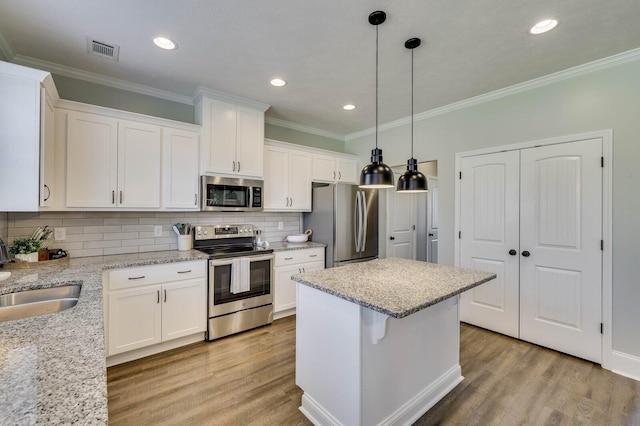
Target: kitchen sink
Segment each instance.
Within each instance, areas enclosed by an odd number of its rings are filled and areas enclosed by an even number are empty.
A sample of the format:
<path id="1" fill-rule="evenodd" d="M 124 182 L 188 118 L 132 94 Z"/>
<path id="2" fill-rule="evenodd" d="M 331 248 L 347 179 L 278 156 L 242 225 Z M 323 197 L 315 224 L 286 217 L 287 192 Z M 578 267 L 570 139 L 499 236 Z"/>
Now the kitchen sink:
<path id="1" fill-rule="evenodd" d="M 81 288 L 81 285 L 69 285 L 65 286 L 33 290 L 29 290 L 6 294 L 0 296 L 0 322 L 32 317 L 59 312 L 73 307 L 77 304 Z"/>

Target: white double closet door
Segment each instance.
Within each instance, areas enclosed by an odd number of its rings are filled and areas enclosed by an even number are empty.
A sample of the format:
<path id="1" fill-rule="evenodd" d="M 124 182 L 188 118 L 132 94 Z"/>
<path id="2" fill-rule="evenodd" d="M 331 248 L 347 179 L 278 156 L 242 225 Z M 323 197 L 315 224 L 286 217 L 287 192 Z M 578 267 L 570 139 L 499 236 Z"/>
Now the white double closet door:
<path id="1" fill-rule="evenodd" d="M 462 294 L 460 313 L 462 321 L 596 362 L 601 363 L 602 279 L 602 139 L 590 139 L 581 141 L 461 158 L 460 209 L 461 240 L 460 245 L 460 266 L 497 273 L 497 279 Z"/>

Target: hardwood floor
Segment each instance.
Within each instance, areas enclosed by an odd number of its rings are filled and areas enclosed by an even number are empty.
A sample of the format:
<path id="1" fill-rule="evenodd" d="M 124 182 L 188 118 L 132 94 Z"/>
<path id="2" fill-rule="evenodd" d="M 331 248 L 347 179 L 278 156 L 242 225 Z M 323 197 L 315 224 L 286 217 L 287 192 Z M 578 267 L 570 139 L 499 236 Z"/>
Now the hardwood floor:
<path id="1" fill-rule="evenodd" d="M 311 425 L 298 409 L 302 392 L 295 384 L 295 317 L 287 317 L 271 325 L 209 343 L 200 343 L 110 368 L 108 372 L 109 424 L 114 425 Z M 468 325 L 461 324 L 461 364 L 465 380 L 420 419 L 417 425 L 640 425 L 640 383 L 609 372 L 592 363 L 565 355 Z"/>

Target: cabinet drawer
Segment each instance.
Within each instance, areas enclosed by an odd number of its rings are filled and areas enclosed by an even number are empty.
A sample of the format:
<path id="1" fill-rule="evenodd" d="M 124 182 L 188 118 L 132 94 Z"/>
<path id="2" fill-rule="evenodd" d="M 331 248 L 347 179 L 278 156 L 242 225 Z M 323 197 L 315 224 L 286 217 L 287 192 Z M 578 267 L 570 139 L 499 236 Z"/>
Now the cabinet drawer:
<path id="1" fill-rule="evenodd" d="M 183 262 L 129 268 L 110 271 L 108 274 L 108 290 L 114 290 L 168 282 L 172 282 L 206 277 L 206 260 Z"/>
<path id="2" fill-rule="evenodd" d="M 275 261 L 274 266 L 277 267 L 287 265 L 317 261 L 319 260 L 324 261 L 324 256 L 325 248 L 313 248 L 311 249 L 291 250 L 287 251 L 277 252 L 275 254 Z"/>

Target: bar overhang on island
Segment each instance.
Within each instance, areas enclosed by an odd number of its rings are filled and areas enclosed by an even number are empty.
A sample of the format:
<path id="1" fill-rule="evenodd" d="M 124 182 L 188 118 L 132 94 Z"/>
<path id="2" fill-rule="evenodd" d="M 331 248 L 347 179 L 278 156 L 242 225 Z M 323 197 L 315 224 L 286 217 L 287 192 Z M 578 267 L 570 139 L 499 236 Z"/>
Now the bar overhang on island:
<path id="1" fill-rule="evenodd" d="M 297 282 L 296 357 L 296 384 L 304 391 L 300 409 L 314 425 L 401 425 L 413 423 L 463 380 L 459 360 L 459 327 L 458 294 L 494 279 L 496 274 L 405 259 L 389 258 L 294 275 L 292 279 Z"/>

